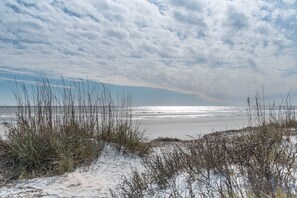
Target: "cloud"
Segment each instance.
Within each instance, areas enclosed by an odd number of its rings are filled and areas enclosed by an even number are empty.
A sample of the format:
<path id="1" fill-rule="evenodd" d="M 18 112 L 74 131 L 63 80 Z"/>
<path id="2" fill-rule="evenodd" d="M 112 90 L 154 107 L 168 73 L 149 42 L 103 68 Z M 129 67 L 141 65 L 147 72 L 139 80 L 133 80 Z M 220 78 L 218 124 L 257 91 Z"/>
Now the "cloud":
<path id="1" fill-rule="evenodd" d="M 187 23 L 191 25 L 196 25 L 204 27 L 206 27 L 206 25 L 203 20 L 204 19 L 202 19 L 198 17 L 192 15 L 194 14 L 184 14 L 180 12 L 176 11 L 174 13 L 174 18 L 178 21 L 182 23 Z"/>
<path id="2" fill-rule="evenodd" d="M 148 1 L 136 0 L 102 1 L 90 0 L 69 1 L 59 0 L 55 1 L 3 0 L 0 4 L 0 66 L 13 73 L 22 71 L 55 76 L 61 75 L 71 78 L 84 78 L 112 84 L 153 87 L 193 94 L 204 99 L 215 101 L 243 97 L 255 93 L 258 88 L 263 86 L 267 87 L 268 94 L 276 94 L 295 88 L 296 82 L 294 75 L 287 75 L 288 71 L 292 71 L 297 65 L 296 57 L 297 31 L 295 2 L 288 0 L 277 4 L 262 0 L 252 2 L 247 0 L 237 1 L 222 1 L 208 0 L 204 1 L 184 0 L 152 0 Z"/>
<path id="3" fill-rule="evenodd" d="M 200 11 L 202 10 L 202 6 L 200 2 L 196 0 L 170 0 L 170 3 L 175 6 L 182 7 L 188 10 Z"/>
<path id="4" fill-rule="evenodd" d="M 241 10 L 236 8 L 230 5 L 226 11 L 226 16 L 227 16 L 225 24 L 231 28 L 231 29 L 236 31 L 240 30 L 244 28 L 247 28 L 249 24 L 249 20 L 247 16 L 244 14 L 243 14 Z"/>
<path id="5" fill-rule="evenodd" d="M 292 5 L 296 3 L 296 0 L 283 0 L 283 2 L 287 4 Z"/>

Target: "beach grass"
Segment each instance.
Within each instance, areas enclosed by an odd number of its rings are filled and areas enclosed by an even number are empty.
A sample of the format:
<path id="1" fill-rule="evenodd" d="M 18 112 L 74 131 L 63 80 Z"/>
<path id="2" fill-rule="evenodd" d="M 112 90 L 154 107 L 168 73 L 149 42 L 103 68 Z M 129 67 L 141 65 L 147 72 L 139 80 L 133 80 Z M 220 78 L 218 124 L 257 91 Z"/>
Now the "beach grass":
<path id="1" fill-rule="evenodd" d="M 136 170 L 119 185 L 119 190 L 110 192 L 112 197 L 205 197 L 297 197 L 296 177 L 297 163 L 296 132 L 297 128 L 297 122 L 294 108 L 286 102 L 277 107 L 277 111 L 275 111 L 275 106 L 266 107 L 257 96 L 253 104 L 249 98 L 248 103 L 250 123 L 253 121 L 254 125 L 240 130 L 235 133 L 221 133 L 209 134 L 195 140 L 189 141 L 176 141 L 171 144 L 170 149 L 168 146 L 152 154 L 143 161 L 144 166 L 144 170 Z M 269 108 L 268 114 L 265 108 Z"/>
<path id="2" fill-rule="evenodd" d="M 118 149 L 126 152 L 141 155 L 146 155 L 149 151 L 149 144 L 145 143 L 145 134 L 132 124 L 132 116 L 129 105 L 129 100 L 125 97 L 119 104 L 115 104 L 109 91 L 102 85 L 91 85 L 84 81 L 79 81 L 69 84 L 63 83 L 62 87 L 52 86 L 48 79 L 42 78 L 36 82 L 36 85 L 30 87 L 24 84 L 18 84 L 14 94 L 17 101 L 16 121 L 6 121 L 6 133 L 5 138 L 0 139 L 0 173 L 2 182 L 8 181 L 13 179 L 28 178 L 60 174 L 70 171 L 73 171 L 76 167 L 89 165 L 93 161 L 99 156 L 104 146 L 110 143 Z"/>

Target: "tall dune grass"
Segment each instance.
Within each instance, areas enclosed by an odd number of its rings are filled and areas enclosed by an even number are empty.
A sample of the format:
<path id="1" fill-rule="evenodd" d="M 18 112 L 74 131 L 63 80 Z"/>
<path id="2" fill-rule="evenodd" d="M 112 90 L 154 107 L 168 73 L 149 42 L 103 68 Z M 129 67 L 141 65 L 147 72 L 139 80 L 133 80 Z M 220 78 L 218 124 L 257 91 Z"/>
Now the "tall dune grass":
<path id="1" fill-rule="evenodd" d="M 275 104 L 276 103 L 266 105 L 264 96 L 260 97 L 258 93 L 254 100 L 250 98 L 247 99 L 248 117 L 248 121 L 250 126 L 254 126 L 275 125 L 287 127 L 296 127 L 297 123 L 296 110 L 296 106 L 292 104 L 290 94 L 289 94 L 284 98 L 281 101 L 279 105 Z"/>
<path id="2" fill-rule="evenodd" d="M 61 174 L 68 171 L 71 171 L 78 166 L 83 165 L 87 165 L 99 156 L 105 144 L 111 143 L 118 149 L 138 154 L 143 155 L 149 151 L 148 145 L 144 143 L 145 134 L 132 124 L 132 115 L 129 106 L 129 100 L 125 99 L 122 100 L 120 106 L 116 105 L 112 99 L 110 92 L 103 86 L 97 84 L 91 85 L 83 81 L 75 82 L 71 84 L 63 83 L 62 87 L 52 86 L 49 80 L 44 78 L 36 82 L 36 85 L 29 87 L 23 84 L 18 84 L 15 94 L 17 102 L 16 120 L 6 123 L 7 133 L 4 139 L 0 139 L 0 175 L 7 180 L 22 178 L 31 178 L 46 175 Z"/>

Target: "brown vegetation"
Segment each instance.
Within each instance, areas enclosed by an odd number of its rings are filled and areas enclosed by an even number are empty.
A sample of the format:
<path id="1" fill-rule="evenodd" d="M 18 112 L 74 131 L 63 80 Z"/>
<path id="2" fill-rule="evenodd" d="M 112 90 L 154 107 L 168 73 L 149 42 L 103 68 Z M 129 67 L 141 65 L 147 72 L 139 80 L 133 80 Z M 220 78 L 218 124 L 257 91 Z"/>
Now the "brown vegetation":
<path id="1" fill-rule="evenodd" d="M 260 103 L 258 98 L 256 98 L 255 110 L 249 102 L 250 117 L 259 125 L 246 128 L 235 133 L 218 133 L 211 135 L 207 135 L 199 139 L 183 144 L 174 144 L 173 149 L 166 149 L 151 155 L 144 160 L 145 171 L 134 171 L 132 175 L 119 185 L 121 192 L 112 192 L 112 197 L 214 197 L 297 197 L 297 192 L 296 179 L 297 157 L 296 136 L 297 122 L 295 118 L 295 111 L 291 105 L 280 106 L 277 112 L 271 110 L 268 115 L 264 109 L 265 107 Z"/>

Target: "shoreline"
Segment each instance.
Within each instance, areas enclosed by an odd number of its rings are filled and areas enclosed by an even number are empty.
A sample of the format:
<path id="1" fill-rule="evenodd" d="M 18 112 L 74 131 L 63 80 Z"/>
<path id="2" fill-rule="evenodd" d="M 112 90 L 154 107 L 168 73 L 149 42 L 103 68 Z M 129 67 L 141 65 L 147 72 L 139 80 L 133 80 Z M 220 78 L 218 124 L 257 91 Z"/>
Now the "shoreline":
<path id="1" fill-rule="evenodd" d="M 149 142 L 160 137 L 166 138 L 164 137 L 177 138 L 183 140 L 190 140 L 194 138 L 205 135 L 222 131 L 239 130 L 247 126 L 247 121 L 246 116 L 242 116 L 238 117 L 225 117 L 207 118 L 209 117 L 201 118 L 191 118 L 169 119 L 140 120 L 133 120 L 134 127 L 139 122 L 139 130 L 145 132 L 145 135 Z M 5 133 L 5 126 L 0 122 L 0 136 L 3 136 Z"/>
<path id="2" fill-rule="evenodd" d="M 237 117 L 218 117 L 210 118 L 212 117 L 194 118 L 167 119 L 151 120 L 141 120 L 140 123 L 139 129 L 146 132 L 146 135 L 149 140 L 152 140 L 161 137 L 165 137 L 176 138 L 184 140 L 190 140 L 197 137 L 212 133 L 219 131 L 238 130 L 247 127 L 248 123 L 246 116 L 241 116 Z"/>

